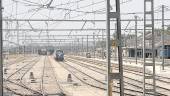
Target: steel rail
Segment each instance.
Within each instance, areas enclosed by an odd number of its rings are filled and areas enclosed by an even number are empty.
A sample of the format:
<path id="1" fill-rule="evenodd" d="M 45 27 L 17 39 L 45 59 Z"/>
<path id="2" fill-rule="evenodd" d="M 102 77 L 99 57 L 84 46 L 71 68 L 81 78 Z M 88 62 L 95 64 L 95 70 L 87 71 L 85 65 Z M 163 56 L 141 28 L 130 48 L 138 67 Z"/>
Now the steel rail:
<path id="1" fill-rule="evenodd" d="M 74 62 L 72 63 L 77 64 L 83 67 L 86 67 L 86 69 L 88 65 L 88 69 L 99 73 L 105 75 L 106 75 L 106 70 L 95 66 L 92 66 L 83 62 L 78 61 L 77 62 L 76 57 L 74 60 L 69 58 L 66 59 L 70 62 Z M 140 83 L 139 85 L 143 83 L 142 82 L 138 80 L 130 78 L 126 76 L 124 76 L 125 80 L 124 82 L 129 84 L 129 85 L 137 87 L 141 89 L 142 89 L 144 88 L 136 85 L 133 85 L 133 84 L 126 81 L 126 79 L 129 79 L 134 82 L 133 83 L 135 82 Z M 158 88 L 168 91 L 170 91 L 170 89 L 165 88 L 158 86 L 157 85 Z M 156 93 L 162 96 L 166 96 L 166 95 L 158 92 Z M 135 73 L 135 75 L 140 76 L 138 75 L 142 76 L 143 76 L 143 75 Z M 143 93 L 141 90 L 140 93 Z M 131 73 L 133 72 L 129 72 L 127 73 Z M 95 61 L 90 62 L 92 63 Z M 87 62 L 87 61 L 88 60 L 84 61 Z M 128 71 L 123 71 L 126 72 Z M 150 85 L 152 84 L 147 84 Z M 82 59 L 80 60 L 82 61 Z M 96 63 L 95 64 L 96 66 Z M 118 70 L 118 67 L 117 68 Z"/>

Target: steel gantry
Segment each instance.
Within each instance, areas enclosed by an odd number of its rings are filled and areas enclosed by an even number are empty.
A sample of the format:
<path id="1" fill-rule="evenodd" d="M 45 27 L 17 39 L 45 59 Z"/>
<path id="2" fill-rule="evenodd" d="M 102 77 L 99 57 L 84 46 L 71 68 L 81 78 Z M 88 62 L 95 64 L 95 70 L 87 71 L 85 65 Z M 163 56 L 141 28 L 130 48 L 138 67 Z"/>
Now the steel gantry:
<path id="1" fill-rule="evenodd" d="M 123 72 L 122 55 L 122 49 L 121 42 L 122 44 L 121 35 L 121 30 L 120 13 L 120 0 L 115 0 L 116 8 L 116 12 L 111 12 L 110 7 L 111 4 L 110 0 L 107 0 L 106 3 L 107 10 L 106 17 L 107 22 L 106 24 L 107 40 L 107 45 L 106 43 L 107 47 L 107 96 L 112 96 L 112 90 L 113 80 L 119 80 L 119 84 L 118 85 L 120 89 L 120 96 L 124 96 L 124 89 L 123 76 Z M 118 50 L 118 65 L 119 67 L 118 72 L 114 72 L 112 71 L 113 69 L 112 67 L 110 57 L 111 59 L 111 50 L 110 46 L 111 48 L 110 35 L 110 25 L 111 19 L 116 19 L 117 28 L 115 29 L 117 29 L 116 34 L 117 32 L 116 37 L 116 46 Z"/>
<path id="2" fill-rule="evenodd" d="M 152 96 L 156 96 L 155 79 L 155 46 L 154 42 L 155 44 L 154 35 L 154 0 L 144 0 L 144 25 L 143 42 L 143 96 L 146 96 L 147 93 L 150 93 L 154 95 Z M 147 61 L 147 57 L 148 58 L 150 57 L 152 58 L 151 62 Z M 148 71 L 146 70 L 150 69 L 151 72 L 149 74 L 147 73 Z M 147 54 L 148 50 L 150 50 L 151 53 Z M 151 21 L 147 21 L 147 19 L 151 19 Z M 148 85 L 148 83 L 150 84 L 152 85 Z M 151 36 L 148 36 L 149 35 Z"/>

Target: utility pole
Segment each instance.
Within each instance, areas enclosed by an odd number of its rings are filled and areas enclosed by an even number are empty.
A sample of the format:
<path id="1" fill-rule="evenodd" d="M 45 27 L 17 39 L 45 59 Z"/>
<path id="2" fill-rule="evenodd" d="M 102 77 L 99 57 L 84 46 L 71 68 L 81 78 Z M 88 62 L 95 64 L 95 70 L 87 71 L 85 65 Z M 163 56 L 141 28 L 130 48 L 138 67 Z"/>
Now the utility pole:
<path id="1" fill-rule="evenodd" d="M 88 46 L 88 34 L 87 37 L 87 47 L 86 45 L 87 49 L 87 54 L 89 50 L 88 48 L 89 44 Z"/>
<path id="2" fill-rule="evenodd" d="M 104 33 L 104 30 L 102 30 L 102 41 L 101 45 L 102 49 L 102 59 L 104 59 L 104 35 L 103 37 Z"/>
<path id="3" fill-rule="evenodd" d="M 119 84 L 118 85 L 120 89 L 120 96 L 124 96 L 124 89 L 123 74 L 123 70 L 122 53 L 122 46 L 121 42 L 122 44 L 121 35 L 121 30 L 120 13 L 120 0 L 115 0 L 116 8 L 116 12 L 110 12 L 111 6 L 109 5 L 112 5 L 110 1 L 111 0 L 107 0 L 106 3 L 106 23 L 107 39 L 106 45 L 107 53 L 107 96 L 112 96 L 112 89 L 113 81 L 114 79 L 119 80 Z M 111 65 L 111 53 L 110 46 L 111 48 L 110 35 L 110 25 L 111 19 L 116 19 L 117 29 L 116 40 L 116 44 L 115 48 L 116 46 L 118 50 L 118 66 L 119 66 L 118 68 L 119 72 L 112 72 L 113 69 Z"/>
<path id="4" fill-rule="evenodd" d="M 17 30 L 17 43 L 18 45 L 17 52 L 19 56 L 20 51 L 19 38 L 19 30 Z M 16 29 L 19 29 L 19 22 L 17 20 L 16 25 Z"/>
<path id="5" fill-rule="evenodd" d="M 162 52 L 161 50 L 162 54 L 162 68 L 164 71 L 164 59 L 165 53 L 164 55 L 165 51 L 165 47 L 163 46 L 165 46 L 164 41 L 164 30 L 165 32 L 164 23 L 164 5 L 162 5 L 162 30 L 161 34 L 162 48 Z"/>
<path id="6" fill-rule="evenodd" d="M 137 16 L 135 16 L 135 53 L 136 65 L 137 63 L 137 50 L 138 52 L 137 45 Z"/>
<path id="7" fill-rule="evenodd" d="M 18 56 L 20 52 L 18 51 L 20 51 L 19 38 L 19 23 L 20 22 L 16 21 L 16 26 L 17 32 L 16 30 L 17 36 L 17 45 L 18 43 L 17 47 L 18 45 L 17 52 Z M 16 2 L 16 18 L 17 20 L 18 10 L 18 1 L 14 1 Z"/>
<path id="8" fill-rule="evenodd" d="M 72 55 L 75 55 L 74 45 L 74 41 L 72 41 Z"/>
<path id="9" fill-rule="evenodd" d="M 79 43 L 79 38 L 77 38 L 77 47 L 76 48 L 78 49 L 75 49 L 79 52 L 77 52 L 79 57 L 80 53 L 80 43 L 79 45 L 80 41 Z"/>
<path id="10" fill-rule="evenodd" d="M 0 56 L 1 54 L 0 59 L 0 96 L 3 96 L 3 29 L 2 31 L 3 27 L 2 23 L 3 25 L 2 20 L 3 22 L 2 17 L 2 0 L 0 0 Z"/>
<path id="11" fill-rule="evenodd" d="M 76 45 L 75 38 L 74 40 L 74 53 L 76 57 L 77 55 Z"/>
<path id="12" fill-rule="evenodd" d="M 114 47 L 114 55 L 115 55 L 114 59 L 116 62 L 117 58 L 117 49 L 118 48 Z M 114 40 L 116 40 L 117 28 L 117 24 L 115 22 L 115 30 L 116 28 L 114 36 Z"/>
<path id="13" fill-rule="evenodd" d="M 46 26 L 46 31 L 47 37 L 48 41 L 47 39 L 46 51 L 48 52 L 49 48 L 49 35 L 48 26 L 48 22 L 45 22 Z"/>
<path id="14" fill-rule="evenodd" d="M 26 32 L 24 32 L 24 59 L 25 57 L 25 52 L 26 40 Z"/>
<path id="15" fill-rule="evenodd" d="M 84 43 L 83 39 L 84 39 L 82 36 L 82 49 L 81 47 L 82 51 L 82 55 L 83 57 L 84 48 L 83 41 Z"/>
<path id="16" fill-rule="evenodd" d="M 107 7 L 106 12 L 107 10 L 106 17 L 106 21 L 107 19 L 106 24 L 106 32 L 107 30 L 106 34 L 107 33 L 106 48 L 107 51 L 106 52 L 107 56 L 106 54 L 107 64 L 107 96 L 112 96 L 112 81 L 114 80 L 109 79 L 112 77 L 110 76 L 111 70 L 111 64 L 110 57 L 111 59 L 110 52 L 110 44 L 111 46 L 110 41 L 110 15 L 109 17 L 110 11 L 110 0 L 107 0 L 106 4 L 107 2 L 106 7 Z"/>
<path id="17" fill-rule="evenodd" d="M 31 54 L 30 55 L 34 54 L 33 53 L 33 43 L 32 42 L 33 42 L 31 38 L 31 44 L 30 43 L 31 49 Z"/>
<path id="18" fill-rule="evenodd" d="M 93 31 L 93 39 L 94 49 L 93 47 L 94 51 L 94 59 L 95 57 L 95 52 L 96 48 L 95 43 L 95 33 Z"/>
<path id="19" fill-rule="evenodd" d="M 8 42 L 7 47 L 7 53 L 8 55 L 5 56 L 9 59 L 9 48 L 10 49 L 9 45 L 9 41 L 10 31 L 7 31 L 7 33 L 5 37 L 6 38 Z M 10 22 L 6 21 L 6 28 L 9 29 L 9 23 Z M 8 18 L 7 17 L 7 19 L 8 19 Z M 3 65 L 3 67 L 4 67 L 4 66 Z M 7 66 L 6 65 L 6 67 L 7 67 Z"/>
<path id="20" fill-rule="evenodd" d="M 73 42 L 72 40 L 70 46 L 71 44 L 71 55 L 73 55 Z"/>
<path id="21" fill-rule="evenodd" d="M 70 41 L 68 49 L 68 52 L 71 56 L 72 48 L 71 43 Z"/>

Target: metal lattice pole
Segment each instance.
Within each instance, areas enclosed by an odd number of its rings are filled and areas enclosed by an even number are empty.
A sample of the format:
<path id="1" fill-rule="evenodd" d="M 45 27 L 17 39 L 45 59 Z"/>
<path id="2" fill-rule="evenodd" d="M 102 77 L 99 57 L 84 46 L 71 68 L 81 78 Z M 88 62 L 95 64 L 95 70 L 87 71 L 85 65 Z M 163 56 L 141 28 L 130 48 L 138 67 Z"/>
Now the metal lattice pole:
<path id="1" fill-rule="evenodd" d="M 82 55 L 83 57 L 84 49 L 84 44 L 83 46 L 84 42 L 84 38 L 82 36 L 82 48 L 81 49 Z"/>
<path id="2" fill-rule="evenodd" d="M 135 33 L 135 55 L 136 65 L 137 63 L 137 50 L 138 52 L 137 45 L 137 16 L 135 16 L 135 30 L 136 28 Z"/>
<path id="3" fill-rule="evenodd" d="M 3 96 L 3 33 L 2 28 L 3 30 L 2 21 L 2 0 L 0 0 L 0 96 Z"/>
<path id="4" fill-rule="evenodd" d="M 116 12 L 110 12 L 110 0 L 107 0 L 106 7 L 107 5 L 107 12 L 106 16 L 107 24 L 106 22 L 107 38 L 107 45 L 106 43 L 107 51 L 107 96 L 112 96 L 112 87 L 113 81 L 114 79 L 118 79 L 120 82 L 119 81 L 120 92 L 120 96 L 124 96 L 124 89 L 123 76 L 123 72 L 122 57 L 122 49 L 121 42 L 122 44 L 121 35 L 121 30 L 120 15 L 120 0 L 115 0 L 116 4 Z M 117 29 L 116 44 L 116 46 L 118 50 L 118 58 L 119 72 L 115 73 L 112 72 L 111 62 L 110 57 L 111 59 L 111 53 L 110 46 L 111 48 L 110 35 L 110 25 L 111 19 L 116 19 L 117 27 L 116 25 Z"/>
<path id="5" fill-rule="evenodd" d="M 95 37 L 95 33 L 93 33 L 93 49 L 94 53 L 93 54 L 95 59 L 95 55 L 96 53 L 95 52 L 96 48 Z"/>
<path id="6" fill-rule="evenodd" d="M 104 31 L 102 30 L 102 42 L 101 46 L 102 50 L 102 54 L 100 55 L 102 55 L 102 59 L 104 59 L 104 48 L 103 44 L 104 40 L 104 36 L 103 35 L 104 35 Z"/>
<path id="7" fill-rule="evenodd" d="M 87 34 L 87 42 L 86 49 L 88 50 L 86 50 L 88 54 L 89 51 L 88 46 L 89 48 L 88 42 L 88 38 L 89 38 Z"/>
<path id="8" fill-rule="evenodd" d="M 155 79 L 155 48 L 154 31 L 154 0 L 144 0 L 144 25 L 143 42 L 143 96 L 146 96 L 147 93 L 151 93 L 155 96 L 156 96 Z M 145 49 L 149 49 L 150 50 L 149 53 L 151 50 L 152 57 L 150 58 L 152 58 L 151 62 L 148 62 L 146 58 L 148 58 L 148 54 L 151 54 L 146 52 L 149 52 Z M 147 70 L 148 67 L 152 67 L 150 68 L 152 72 L 148 75 L 146 70 Z M 150 87 L 148 84 L 147 83 L 153 84 Z M 151 19 L 151 21 L 147 21 L 147 19 Z M 148 42 L 150 43 L 146 45 L 147 42 Z"/>
<path id="9" fill-rule="evenodd" d="M 161 50 L 162 54 L 162 68 L 164 71 L 164 62 L 165 60 L 164 61 L 165 53 L 164 55 L 165 51 L 165 47 L 163 46 L 165 46 L 164 41 L 164 29 L 165 31 L 164 24 L 164 5 L 162 5 L 162 30 L 161 34 L 162 44 L 162 52 Z"/>

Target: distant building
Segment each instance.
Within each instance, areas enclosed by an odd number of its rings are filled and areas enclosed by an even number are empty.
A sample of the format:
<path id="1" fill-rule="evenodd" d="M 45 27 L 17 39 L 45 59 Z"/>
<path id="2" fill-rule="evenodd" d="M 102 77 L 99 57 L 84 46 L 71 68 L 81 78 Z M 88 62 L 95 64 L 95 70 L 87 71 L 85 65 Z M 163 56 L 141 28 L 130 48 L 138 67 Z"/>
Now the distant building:
<path id="1" fill-rule="evenodd" d="M 170 58 L 170 31 L 165 31 L 164 38 L 164 50 L 162 50 L 161 32 L 161 30 L 156 29 L 155 32 L 155 37 L 154 35 L 155 41 L 155 56 L 161 58 L 163 55 L 166 58 Z M 123 54 L 126 56 L 131 57 L 135 57 L 135 49 L 136 43 L 135 45 L 136 40 L 135 42 L 135 37 L 134 35 L 130 35 L 125 41 L 126 41 L 125 44 L 125 46 L 123 48 Z M 148 58 L 152 56 L 151 48 L 152 44 L 152 37 L 150 32 L 146 32 L 146 52 L 145 56 Z M 137 37 L 137 57 L 143 57 L 143 35 L 141 35 Z M 130 37 L 132 38 L 129 38 Z"/>

